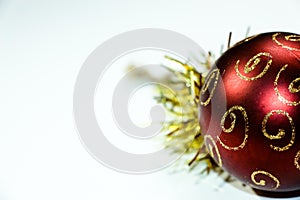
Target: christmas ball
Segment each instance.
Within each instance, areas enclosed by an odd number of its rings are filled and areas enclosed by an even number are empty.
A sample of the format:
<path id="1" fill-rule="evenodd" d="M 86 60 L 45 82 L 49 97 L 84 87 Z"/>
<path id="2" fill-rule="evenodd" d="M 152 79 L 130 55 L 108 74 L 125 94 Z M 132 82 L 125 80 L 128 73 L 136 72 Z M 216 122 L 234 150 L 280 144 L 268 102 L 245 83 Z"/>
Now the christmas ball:
<path id="1" fill-rule="evenodd" d="M 206 148 L 217 164 L 230 174 L 251 187 L 261 190 L 272 191 L 291 191 L 300 189 L 300 35 L 282 32 L 260 34 L 250 37 L 238 43 L 226 51 L 215 63 L 208 74 L 200 94 L 199 113 L 199 121 L 205 142 Z"/>

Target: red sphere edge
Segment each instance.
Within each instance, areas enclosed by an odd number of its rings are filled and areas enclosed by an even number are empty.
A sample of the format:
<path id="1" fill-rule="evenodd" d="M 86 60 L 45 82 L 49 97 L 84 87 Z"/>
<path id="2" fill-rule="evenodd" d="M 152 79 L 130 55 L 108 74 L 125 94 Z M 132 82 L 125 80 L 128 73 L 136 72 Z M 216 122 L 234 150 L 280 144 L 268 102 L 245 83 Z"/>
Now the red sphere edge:
<path id="1" fill-rule="evenodd" d="M 207 76 L 200 95 L 199 116 L 199 121 L 207 149 L 216 162 L 225 170 L 238 179 L 254 188 L 269 191 L 291 191 L 300 189 L 300 60 L 300 35 L 283 32 L 273 32 L 252 36 L 238 43 L 226 51 L 216 62 Z"/>

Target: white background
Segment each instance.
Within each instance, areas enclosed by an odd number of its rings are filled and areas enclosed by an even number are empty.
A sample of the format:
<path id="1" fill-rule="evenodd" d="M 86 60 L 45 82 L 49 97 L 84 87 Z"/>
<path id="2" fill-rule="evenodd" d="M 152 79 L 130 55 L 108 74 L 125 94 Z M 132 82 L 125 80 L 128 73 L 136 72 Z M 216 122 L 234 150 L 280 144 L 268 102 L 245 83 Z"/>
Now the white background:
<path id="1" fill-rule="evenodd" d="M 269 199 L 238 189 L 233 185 L 223 183 L 223 179 L 214 177 L 202 177 L 182 172 L 173 174 L 167 169 L 154 174 L 136 176 L 118 173 L 101 165 L 89 155 L 81 144 L 74 125 L 72 109 L 72 97 L 75 80 L 82 64 L 90 53 L 100 44 L 114 35 L 137 28 L 163 28 L 179 32 L 191 38 L 205 49 L 218 53 L 221 45 L 227 42 L 228 32 L 233 31 L 233 42 L 244 38 L 247 27 L 251 27 L 251 34 L 272 31 L 284 31 L 300 33 L 300 0 L 276 1 L 225 1 L 175 0 L 171 1 L 155 0 L 110 1 L 106 0 L 91 1 L 63 0 L 0 0 L 0 141 L 0 200 L 23 200 L 84 199 L 88 200 L 111 199 L 151 200 L 156 199 L 234 199 L 244 200 L 261 199 Z"/>

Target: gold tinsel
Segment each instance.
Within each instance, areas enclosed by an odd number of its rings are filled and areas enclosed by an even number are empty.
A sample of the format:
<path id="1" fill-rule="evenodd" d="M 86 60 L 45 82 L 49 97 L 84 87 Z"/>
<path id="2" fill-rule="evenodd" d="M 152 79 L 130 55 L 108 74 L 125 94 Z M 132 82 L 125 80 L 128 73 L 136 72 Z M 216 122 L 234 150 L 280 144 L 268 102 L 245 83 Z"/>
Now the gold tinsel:
<path id="1" fill-rule="evenodd" d="M 163 105 L 168 114 L 170 120 L 164 123 L 163 131 L 167 132 L 166 137 L 165 146 L 173 151 L 174 153 L 179 152 L 184 152 L 189 155 L 193 155 L 193 157 L 186 163 L 192 168 L 201 162 L 206 164 L 205 168 L 202 172 L 208 172 L 212 170 L 219 172 L 223 171 L 214 162 L 204 145 L 204 141 L 198 119 L 198 106 L 201 87 L 203 86 L 205 77 L 192 66 L 170 57 L 166 56 L 165 59 L 171 61 L 171 65 L 162 65 L 167 69 L 175 76 L 167 77 L 166 83 L 174 89 L 176 90 L 171 92 L 167 87 L 157 86 L 158 95 L 155 98 L 157 102 Z M 210 52 L 205 62 L 201 63 L 205 68 L 210 69 L 211 67 L 211 55 Z M 171 67 L 172 62 L 182 69 L 176 70 Z"/>

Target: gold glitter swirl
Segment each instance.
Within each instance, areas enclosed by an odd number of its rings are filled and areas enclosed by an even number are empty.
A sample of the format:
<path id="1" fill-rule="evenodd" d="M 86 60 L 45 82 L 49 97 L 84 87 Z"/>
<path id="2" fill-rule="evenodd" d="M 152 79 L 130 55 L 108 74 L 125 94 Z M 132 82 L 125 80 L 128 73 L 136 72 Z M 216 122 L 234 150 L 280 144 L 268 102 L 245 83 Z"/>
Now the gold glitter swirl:
<path id="1" fill-rule="evenodd" d="M 279 129 L 277 135 L 270 135 L 269 132 L 268 134 L 266 129 L 267 123 L 268 121 L 271 116 L 276 114 L 278 115 L 282 115 L 288 118 L 289 121 L 291 126 L 292 132 L 291 140 L 290 140 L 289 144 L 283 147 L 279 147 L 272 145 L 270 145 L 271 148 L 277 151 L 283 151 L 287 150 L 293 145 L 295 141 L 295 137 L 296 133 L 295 130 L 295 126 L 292 117 L 290 117 L 289 113 L 286 112 L 282 110 L 274 110 L 270 112 L 269 112 L 264 118 L 262 122 L 262 131 L 265 137 L 266 137 L 271 140 L 276 140 L 281 139 L 286 136 L 285 130 L 281 129 Z"/>
<path id="2" fill-rule="evenodd" d="M 290 101 L 284 98 L 281 94 L 278 88 L 278 83 L 280 76 L 283 71 L 285 71 L 288 66 L 288 64 L 285 64 L 280 70 L 276 76 L 274 83 L 274 90 L 276 94 L 277 95 L 279 100 L 283 103 L 289 106 L 298 106 L 300 103 L 300 101 Z M 290 83 L 288 88 L 291 93 L 297 93 L 300 91 L 300 87 L 299 85 L 296 89 L 294 85 L 298 83 L 300 81 L 300 77 L 298 77 Z"/>
<path id="3" fill-rule="evenodd" d="M 276 184 L 274 188 L 272 189 L 275 190 L 280 187 L 280 181 L 274 176 L 268 172 L 260 170 L 256 171 L 254 171 L 251 175 L 251 179 L 255 185 L 260 186 L 266 186 L 266 180 L 260 179 L 261 180 L 257 180 L 255 177 L 260 174 L 264 175 L 268 177 L 273 180 Z"/>
<path id="4" fill-rule="evenodd" d="M 206 91 L 207 93 L 209 85 L 213 82 L 213 86 L 211 90 L 208 98 L 204 101 L 200 100 L 200 105 L 205 106 L 207 106 L 210 102 L 212 98 L 217 85 L 220 74 L 219 70 L 217 69 L 213 69 L 206 79 L 206 81 L 203 86 L 201 90 L 201 92 L 200 96 L 202 96 Z"/>
<path id="5" fill-rule="evenodd" d="M 281 33 L 276 33 L 272 35 L 272 39 L 275 43 L 283 48 L 290 50 L 296 51 L 300 51 L 300 49 L 295 48 L 288 46 L 285 45 L 278 41 L 277 38 L 280 34 L 281 36 Z M 286 41 L 296 42 L 300 42 L 300 36 L 298 35 L 289 35 L 284 37 Z"/>
<path id="6" fill-rule="evenodd" d="M 221 120 L 221 124 L 222 130 L 226 133 L 231 133 L 233 130 L 235 126 L 236 120 L 236 113 L 235 115 L 234 111 L 240 111 L 243 116 L 245 124 L 245 135 L 243 141 L 240 145 L 235 147 L 231 147 L 223 143 L 221 139 L 218 137 L 220 143 L 224 148 L 228 150 L 232 150 L 236 151 L 242 149 L 245 145 L 247 141 L 248 137 L 249 125 L 248 118 L 247 114 L 245 110 L 242 106 L 233 106 L 227 111 L 226 111 Z M 228 116 L 229 115 L 231 120 L 231 124 L 229 128 L 226 128 L 224 124 L 225 124 L 225 121 Z"/>
<path id="7" fill-rule="evenodd" d="M 297 93 L 300 91 L 300 87 L 299 85 L 296 89 L 294 86 L 294 84 L 296 84 L 300 81 L 300 77 L 297 78 L 291 82 L 291 83 L 288 88 L 291 93 Z"/>
<path id="8" fill-rule="evenodd" d="M 233 47 L 247 42 L 257 37 L 259 35 L 255 35 L 248 37 L 241 41 L 235 44 Z"/>
<path id="9" fill-rule="evenodd" d="M 300 166 L 299 162 L 300 156 L 300 151 L 298 151 L 294 159 L 294 164 L 298 170 L 300 170 Z"/>
<path id="10" fill-rule="evenodd" d="M 211 135 L 205 135 L 204 138 L 208 151 L 212 158 L 213 157 L 216 161 L 215 155 L 213 149 L 214 148 L 216 153 L 217 159 L 216 163 L 221 167 L 222 167 L 222 161 L 221 156 L 219 152 L 218 148 L 215 141 L 214 140 Z M 210 142 L 210 143 L 208 142 L 209 140 Z"/>
<path id="11" fill-rule="evenodd" d="M 237 61 L 235 66 L 235 70 L 238 76 L 243 79 L 247 81 L 251 81 L 256 80 L 264 76 L 268 70 L 272 63 L 272 57 L 270 53 L 265 52 L 261 52 L 256 55 L 249 60 L 244 67 L 244 73 L 247 74 L 248 74 L 254 70 L 260 62 L 261 61 L 261 57 L 264 56 L 268 57 L 269 59 L 265 67 L 261 73 L 254 77 L 248 77 L 241 74 L 238 68 L 239 68 L 239 66 L 240 60 Z"/>
<path id="12" fill-rule="evenodd" d="M 298 42 L 300 42 L 300 36 L 298 35 L 288 35 L 290 36 L 285 36 L 285 39 L 289 41 Z"/>

